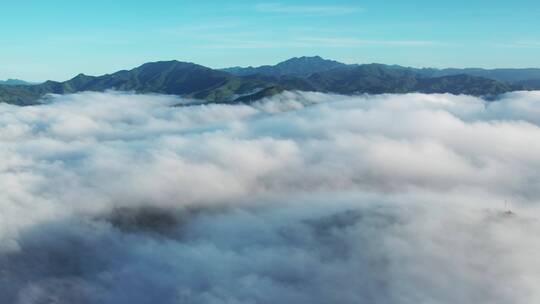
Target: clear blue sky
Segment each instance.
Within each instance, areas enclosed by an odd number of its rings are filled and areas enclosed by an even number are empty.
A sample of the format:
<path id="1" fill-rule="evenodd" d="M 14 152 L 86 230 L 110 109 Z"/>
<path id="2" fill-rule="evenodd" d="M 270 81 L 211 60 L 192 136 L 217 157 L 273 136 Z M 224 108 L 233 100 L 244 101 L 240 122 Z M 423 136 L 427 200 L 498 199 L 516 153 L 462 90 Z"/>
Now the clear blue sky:
<path id="1" fill-rule="evenodd" d="M 540 0 L 516 0 L 512 1 L 492 0 L 424 0 L 306 1 L 255 1 L 161 0 L 157 1 L 119 0 L 43 0 L 9 1 L 0 2 L 0 79 L 11 77 L 34 81 L 49 79 L 65 80 L 81 72 L 95 75 L 133 67 L 148 61 L 175 59 L 194 62 L 216 68 L 229 66 L 273 64 L 293 56 L 319 55 L 349 63 L 364 63 L 375 62 L 413 66 L 452 67 L 540 67 Z"/>

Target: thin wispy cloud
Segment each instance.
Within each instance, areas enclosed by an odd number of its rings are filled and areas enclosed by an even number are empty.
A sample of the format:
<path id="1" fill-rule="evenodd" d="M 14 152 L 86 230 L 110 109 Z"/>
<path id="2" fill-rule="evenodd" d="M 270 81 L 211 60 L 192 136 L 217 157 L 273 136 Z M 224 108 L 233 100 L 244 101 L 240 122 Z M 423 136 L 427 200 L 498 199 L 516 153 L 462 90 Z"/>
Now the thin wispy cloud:
<path id="1" fill-rule="evenodd" d="M 501 43 L 495 45 L 501 47 L 514 48 L 540 48 L 540 41 L 535 41 L 531 40 L 529 41 L 520 41 L 509 43 Z"/>
<path id="2" fill-rule="evenodd" d="M 292 14 L 324 15 L 339 15 L 350 14 L 358 12 L 361 12 L 365 9 L 358 7 L 354 6 L 342 5 L 290 5 L 279 3 L 260 3 L 255 6 L 255 10 L 261 12 L 269 13 Z"/>
<path id="3" fill-rule="evenodd" d="M 205 49 L 264 49 L 285 48 L 283 47 L 292 48 L 306 48 L 313 47 L 313 44 L 307 42 L 295 41 L 266 41 L 244 40 L 228 40 L 226 41 L 221 41 L 213 43 L 199 45 L 198 48 Z"/>
<path id="4" fill-rule="evenodd" d="M 204 37 L 208 35 L 217 35 L 214 33 L 228 32 L 229 35 L 234 34 L 235 31 L 243 25 L 239 22 L 223 22 L 221 23 L 213 23 L 194 25 L 183 25 L 181 26 L 164 28 L 157 31 L 157 33 L 166 37 L 182 37 L 194 39 Z"/>
<path id="5" fill-rule="evenodd" d="M 375 40 L 351 38 L 324 38 L 311 37 L 307 38 L 301 38 L 284 41 L 248 40 L 239 40 L 232 39 L 222 40 L 208 44 L 198 46 L 199 48 L 212 49 L 262 49 L 281 48 L 285 47 L 290 48 L 311 48 L 315 47 L 322 48 L 347 48 L 369 46 L 383 46 L 406 47 L 424 47 L 428 46 L 441 45 L 439 42 L 426 40 Z"/>
<path id="6" fill-rule="evenodd" d="M 343 37 L 345 38 L 303 38 L 299 40 L 304 42 L 319 46 L 334 47 L 346 47 L 365 46 L 369 45 L 384 46 L 425 46 L 438 44 L 437 42 L 428 40 L 376 40 L 362 39 Z"/>

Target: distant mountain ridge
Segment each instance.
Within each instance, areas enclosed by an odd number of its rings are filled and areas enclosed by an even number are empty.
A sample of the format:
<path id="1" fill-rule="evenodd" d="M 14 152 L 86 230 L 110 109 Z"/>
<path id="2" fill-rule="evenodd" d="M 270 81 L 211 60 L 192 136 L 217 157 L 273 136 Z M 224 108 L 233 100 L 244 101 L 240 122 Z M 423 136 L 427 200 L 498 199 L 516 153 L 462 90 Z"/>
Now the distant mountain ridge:
<path id="1" fill-rule="evenodd" d="M 399 67 L 395 67 L 378 64 L 370 64 L 350 67 L 346 69 L 340 69 L 311 74 L 308 78 L 309 82 L 313 84 L 318 88 L 317 91 L 345 94 L 352 94 L 367 93 L 372 94 L 395 93 L 407 93 L 411 92 L 465 94 L 479 96 L 492 97 L 513 90 L 522 88 L 501 83 L 497 81 L 485 78 L 461 74 L 436 77 L 422 77 L 413 71 Z"/>
<path id="2" fill-rule="evenodd" d="M 461 74 L 487 78 L 508 83 L 519 83 L 531 80 L 540 80 L 540 68 L 506 69 L 492 69 L 470 68 L 460 69 L 452 68 L 442 69 L 424 68 L 422 69 L 412 69 L 420 74 L 427 77 L 437 77 Z"/>
<path id="3" fill-rule="evenodd" d="M 37 83 L 33 83 L 18 79 L 6 79 L 8 80 L 3 80 L 5 81 L 0 80 L 0 85 L 33 85 Z"/>
<path id="4" fill-rule="evenodd" d="M 471 69 L 418 69 L 395 65 L 373 64 L 350 65 L 316 56 L 293 58 L 273 66 L 269 66 L 215 70 L 197 64 L 173 60 L 147 63 L 130 70 L 124 70 L 100 76 L 91 76 L 80 74 L 69 80 L 63 82 L 49 81 L 36 85 L 0 85 L 0 102 L 22 105 L 36 104 L 46 94 L 65 94 L 86 91 L 103 91 L 112 90 L 176 95 L 212 103 L 227 103 L 250 102 L 274 95 L 286 90 L 310 91 L 347 94 L 359 94 L 406 93 L 413 92 L 467 94 L 491 98 L 509 91 L 540 88 L 540 69 L 505 69 L 493 70 Z"/>
<path id="5" fill-rule="evenodd" d="M 391 69 L 399 69 L 408 70 L 420 76 L 430 78 L 435 78 L 447 76 L 464 75 L 487 78 L 508 84 L 514 84 L 527 86 L 527 84 L 535 89 L 540 89 L 540 86 L 536 84 L 540 82 L 540 68 L 505 68 L 493 69 L 471 68 L 447 68 L 443 69 L 429 68 L 419 68 L 407 67 L 396 65 L 374 64 L 347 64 L 336 61 L 321 58 L 320 56 L 315 56 L 311 57 L 303 57 L 293 58 L 277 64 L 273 66 L 268 65 L 257 67 L 249 67 L 245 68 L 237 67 L 221 69 L 235 75 L 251 75 L 255 74 L 270 75 L 284 75 L 307 76 L 313 73 L 318 73 L 328 71 L 337 68 L 352 68 L 361 66 L 378 65 Z"/>
<path id="6" fill-rule="evenodd" d="M 242 76 L 259 74 L 271 76 L 283 76 L 287 75 L 292 76 L 307 76 L 313 73 L 326 71 L 337 68 L 342 68 L 347 66 L 346 64 L 331 60 L 321 58 L 320 56 L 308 57 L 295 57 L 272 66 L 268 65 L 257 67 L 248 67 L 246 68 L 236 67 L 221 69 L 224 71 L 235 75 Z"/>

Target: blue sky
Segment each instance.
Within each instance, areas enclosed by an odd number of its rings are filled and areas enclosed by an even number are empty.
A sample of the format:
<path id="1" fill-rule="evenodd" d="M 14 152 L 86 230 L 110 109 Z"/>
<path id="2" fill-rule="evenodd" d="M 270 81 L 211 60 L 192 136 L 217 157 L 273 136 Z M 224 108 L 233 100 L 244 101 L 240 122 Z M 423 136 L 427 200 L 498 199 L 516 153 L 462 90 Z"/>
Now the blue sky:
<path id="1" fill-rule="evenodd" d="M 540 0 L 503 1 L 499 0 L 409 1 L 402 0 L 328 1 L 201 1 L 163 0 L 158 1 L 116 0 L 44 0 L 6 1 L 0 3 L 0 80 L 10 77 L 36 81 L 48 79 L 65 80 L 79 73 L 96 75 L 134 67 L 144 62 L 175 59 L 194 62 L 216 68 L 231 66 L 273 64 L 294 56 L 317 55 L 349 63 L 365 63 L 376 62 L 421 67 L 540 67 Z"/>

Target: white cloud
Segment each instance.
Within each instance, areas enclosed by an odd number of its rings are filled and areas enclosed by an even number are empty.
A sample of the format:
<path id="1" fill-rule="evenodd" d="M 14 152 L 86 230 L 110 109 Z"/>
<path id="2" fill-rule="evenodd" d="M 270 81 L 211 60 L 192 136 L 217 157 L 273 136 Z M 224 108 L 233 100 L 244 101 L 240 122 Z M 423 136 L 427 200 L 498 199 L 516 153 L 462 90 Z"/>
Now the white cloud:
<path id="1" fill-rule="evenodd" d="M 411 94 L 346 96 L 312 93 L 287 92 L 251 105 L 211 105 L 171 107 L 183 101 L 175 96 L 87 93 L 54 97 L 51 104 L 24 108 L 0 103 L 0 300 L 4 303 L 39 303 L 46 300 L 61 303 L 363 303 L 536 303 L 540 298 L 539 232 L 540 134 L 540 92 L 512 92 L 491 103 L 469 96 Z M 504 200 L 508 200 L 515 214 L 504 215 Z"/>

